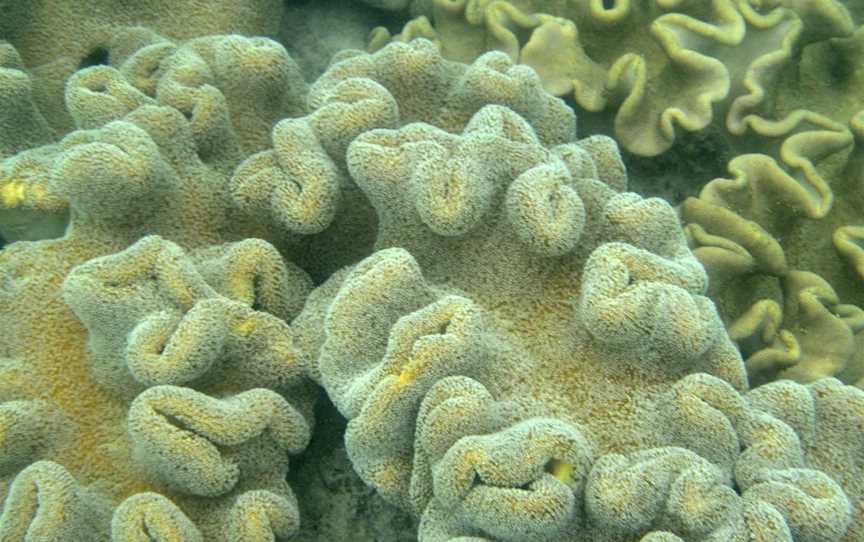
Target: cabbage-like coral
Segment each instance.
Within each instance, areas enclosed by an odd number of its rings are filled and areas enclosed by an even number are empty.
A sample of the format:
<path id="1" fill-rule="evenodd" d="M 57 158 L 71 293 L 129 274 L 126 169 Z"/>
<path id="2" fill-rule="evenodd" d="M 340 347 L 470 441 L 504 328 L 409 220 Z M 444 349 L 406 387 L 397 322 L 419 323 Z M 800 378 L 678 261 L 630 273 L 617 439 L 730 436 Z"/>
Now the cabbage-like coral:
<path id="1" fill-rule="evenodd" d="M 281 120 L 273 129 L 271 147 L 246 159 L 235 172 L 229 188 L 236 208 L 245 219 L 264 225 L 264 237 L 297 246 L 298 262 L 303 268 L 322 281 L 338 267 L 366 256 L 374 240 L 376 219 L 371 207 L 348 171 L 345 155 L 349 143 L 360 134 L 376 128 L 394 128 L 421 120 L 449 131 L 460 131 L 476 111 L 486 104 L 502 104 L 519 112 L 534 125 L 543 141 L 558 141 L 571 129 L 572 119 L 567 125 L 556 122 L 568 107 L 544 92 L 536 74 L 526 67 L 514 66 L 503 54 L 490 55 L 469 66 L 445 60 L 429 41 L 419 40 L 410 44 L 396 44 L 372 56 L 349 50 L 336 56 L 332 67 L 309 88 L 309 115 Z"/>
<path id="2" fill-rule="evenodd" d="M 511 107 L 483 106 L 458 134 L 424 122 L 363 132 L 348 145 L 347 169 L 379 214 L 377 253 L 337 273 L 311 295 L 295 326 L 298 344 L 319 359 L 318 378 L 349 423 L 345 437 L 349 455 L 360 476 L 390 500 L 421 515 L 420 540 L 743 540 L 759 536 L 767 540 L 842 540 L 851 522 L 851 504 L 841 485 L 806 461 L 793 428 L 747 402 L 745 367 L 711 302 L 704 295 L 708 277 L 689 249 L 670 205 L 626 192 L 626 176 L 614 142 L 598 136 L 576 141 L 572 114 L 563 108 L 546 120 L 561 128 L 553 137 L 539 133 Z M 370 85 L 363 79 L 351 81 L 354 88 Z M 348 59 L 364 66 L 366 56 Z"/>
<path id="3" fill-rule="evenodd" d="M 469 66 L 448 60 L 427 40 L 391 44 L 375 53 L 341 52 L 324 75 L 307 88 L 286 51 L 267 39 L 217 35 L 177 44 L 140 28 L 118 35 L 111 65 L 83 68 L 70 79 L 65 102 L 78 128 L 56 143 L 28 142 L 0 163 L 0 170 L 31 178 L 70 210 L 69 226 L 61 238 L 14 243 L 0 252 L 0 539 L 241 541 L 291 539 L 299 528 L 298 499 L 285 481 L 289 458 L 309 441 L 317 380 L 348 420 L 345 443 L 356 472 L 384 496 L 420 517 L 419 538 L 425 542 L 452 540 L 555 541 L 801 540 L 851 542 L 860 532 L 860 487 L 853 471 L 842 471 L 829 457 L 860 455 L 859 443 L 840 426 L 860 426 L 862 391 L 830 380 L 807 387 L 790 383 L 749 395 L 746 368 L 706 291 L 709 279 L 668 203 L 627 192 L 627 176 L 614 140 L 600 135 L 577 140 L 574 111 L 544 90 L 539 75 L 500 52 L 486 53 Z M 854 253 L 856 230 L 847 228 L 841 234 L 845 253 Z M 849 402 L 845 417 L 823 423 L 819 416 Z"/>
<path id="4" fill-rule="evenodd" d="M 59 239 L 14 243 L 0 252 L 0 314 L 4 331 L 0 344 L 0 411 L 0 473 L 3 477 L 0 539 L 77 540 L 262 540 L 292 536 L 299 524 L 296 500 L 285 480 L 289 454 L 301 451 L 310 438 L 312 404 L 317 393 L 304 376 L 308 361 L 294 345 L 288 322 L 298 313 L 312 285 L 309 275 L 286 261 L 273 245 L 252 237 L 259 227 L 238 215 L 227 188 L 234 168 L 245 156 L 262 146 L 275 119 L 300 112 L 307 87 L 282 47 L 268 40 L 219 35 L 177 46 L 140 31 L 146 42 L 117 69 L 99 65 L 76 73 L 67 87 L 67 109 L 80 127 L 58 143 L 20 153 L 4 162 L 0 170 L 43 166 L 48 192 L 68 204 L 72 216 L 66 234 Z M 240 81 L 258 83 L 241 90 Z"/>
<path id="5" fill-rule="evenodd" d="M 850 129 L 809 130 L 786 137 L 779 152 L 779 161 L 759 153 L 739 156 L 729 164 L 733 179 L 715 179 L 705 186 L 699 197 L 684 201 L 681 212 L 692 247 L 711 275 L 711 296 L 716 299 L 732 336 L 742 349 L 754 384 L 783 377 L 808 383 L 824 376 L 839 376 L 849 383 L 860 383 L 864 373 L 862 353 L 864 322 L 864 255 L 859 244 L 864 192 L 861 187 L 864 140 L 864 116 L 858 114 L 850 124 Z"/>
<path id="6" fill-rule="evenodd" d="M 843 486 L 853 506 L 852 522 L 844 540 L 853 541 L 861 539 L 864 534 L 864 478 L 861 473 L 864 468 L 861 456 L 864 445 L 861 432 L 854 430 L 864 417 L 864 393 L 850 386 L 845 386 L 835 379 L 827 378 L 805 386 L 788 381 L 775 382 L 759 387 L 748 393 L 747 397 L 751 404 L 788 424 L 798 434 L 806 462 L 823 471 Z"/>
<path id="7" fill-rule="evenodd" d="M 744 352 L 754 384 L 778 378 L 792 378 L 806 383 L 833 374 L 847 382 L 861 385 L 864 374 L 864 312 L 864 269 L 860 246 L 862 219 L 862 149 L 864 145 L 864 75 L 859 64 L 864 47 L 864 28 L 860 27 L 850 36 L 807 45 L 796 68 L 781 72 L 770 114 L 776 121 L 750 114 L 741 120 L 763 138 L 749 142 L 749 152 L 730 161 L 731 179 L 718 179 L 708 183 L 699 196 L 684 203 L 682 213 L 693 248 L 712 276 L 711 297 L 716 299 L 732 335 Z"/>
<path id="8" fill-rule="evenodd" d="M 113 57 L 136 47 L 136 43 L 117 39 L 116 31 L 125 26 L 143 25 L 163 35 L 182 40 L 204 35 L 234 32 L 247 35 L 274 36 L 278 33 L 283 7 L 279 0 L 257 0 L 205 2 L 194 0 L 171 2 L 152 0 L 119 4 L 111 0 L 88 1 L 86 6 L 73 1 L 28 0 L 23 2 L 0 2 L 0 11 L 4 15 L 0 23 L 0 39 L 5 39 L 18 49 L 26 66 L 33 70 L 35 81 L 35 98 L 54 127 L 65 131 L 75 126 L 63 107 L 63 89 L 67 78 L 80 68 L 101 64 L 117 63 Z"/>
<path id="9" fill-rule="evenodd" d="M 502 50 L 514 60 L 535 68 L 548 90 L 558 95 L 572 94 L 579 106 L 590 112 L 614 109 L 614 131 L 621 144 L 632 153 L 651 156 L 669 149 L 679 129 L 691 131 L 704 129 L 717 114 L 733 134 L 740 135 L 747 129 L 746 117 L 759 113 L 779 69 L 793 59 L 806 43 L 835 36 L 846 36 L 852 32 L 852 20 L 845 7 L 833 0 L 794 2 L 771 1 L 756 4 L 743 0 L 718 0 L 695 2 L 685 0 L 590 2 L 539 2 L 531 0 L 434 0 L 425 7 L 425 15 L 408 23 L 396 39 L 409 40 L 419 36 L 436 40 L 446 57 L 468 61 L 491 49 Z M 374 49 L 392 38 L 382 27 L 372 37 L 370 47 Z"/>
<path id="10" fill-rule="evenodd" d="M 3 510 L 3 535 L 29 531 L 59 537 L 135 539 L 147 532 L 217 540 L 249 540 L 264 536 L 286 536 L 297 527 L 296 503 L 284 480 L 288 452 L 300 451 L 308 438 L 313 391 L 303 382 L 307 359 L 295 348 L 288 324 L 301 306 L 312 281 L 267 242 L 242 239 L 265 236 L 286 252 L 299 253 L 323 275 L 366 248 L 354 234 L 374 235 L 375 220 L 339 221 L 368 206 L 345 172 L 345 152 L 351 137 L 370 129 L 427 117 L 459 129 L 484 103 L 499 101 L 520 109 L 553 139 L 569 128 L 548 122 L 567 108 L 543 92 L 534 73 L 495 56 L 471 68 L 444 61 L 430 44 L 397 45 L 375 57 L 348 58 L 317 83 L 310 96 L 315 112 L 301 118 L 307 89 L 291 59 L 273 41 L 218 35 L 177 45 L 145 30 L 128 31 L 140 45 L 116 67 L 96 66 L 77 72 L 67 87 L 67 108 L 80 127 L 58 143 L 33 149 L 49 191 L 70 208 L 71 222 L 62 239 L 10 245 L 0 256 L 3 274 L 4 362 L 3 475 L 12 480 Z M 76 514 L 32 516 L 33 499 L 48 499 L 40 510 L 51 510 L 55 493 L 27 494 L 31 478 L 59 489 L 57 506 L 75 508 Z M 436 82 L 437 102 L 416 97 L 417 72 Z M 362 80 L 375 93 L 357 102 L 357 71 L 381 81 Z M 303 250 L 316 234 L 331 240 L 324 254 Z M 28 153 L 19 153 L 2 164 L 13 171 Z M 274 149 L 264 149 L 276 119 Z"/>
<path id="11" fill-rule="evenodd" d="M 172 517 L 196 536 L 214 540 L 251 540 L 272 531 L 285 537 L 296 529 L 299 520 L 293 495 L 284 480 L 288 452 L 298 453 L 309 439 L 312 390 L 303 384 L 304 358 L 295 350 L 285 320 L 296 312 L 311 284 L 302 272 L 287 267 L 267 243 L 248 241 L 187 256 L 176 244 L 149 236 L 119 254 L 97 258 L 74 268 L 63 281 L 63 298 L 75 312 L 73 316 L 57 294 L 56 284 L 66 269 L 54 254 L 68 255 L 79 240 L 73 237 L 42 242 L 45 252 L 21 242 L 4 251 L 4 352 L 22 361 L 4 365 L 2 474 L 14 477 L 0 521 L 0 535 L 15 538 L 15 533 L 45 533 L 45 540 L 107 540 L 112 508 L 128 496 L 111 521 L 114 540 L 135 540 Z M 236 530 L 257 532 L 252 538 L 233 538 L 226 534 Z M 49 513 L 52 507 L 73 507 L 77 514 Z M 43 459 L 14 476 L 18 467 L 36 459 Z M 26 489 L 34 485 L 47 487 L 35 494 Z M 270 518 L 267 523 L 252 519 L 258 515 Z"/>

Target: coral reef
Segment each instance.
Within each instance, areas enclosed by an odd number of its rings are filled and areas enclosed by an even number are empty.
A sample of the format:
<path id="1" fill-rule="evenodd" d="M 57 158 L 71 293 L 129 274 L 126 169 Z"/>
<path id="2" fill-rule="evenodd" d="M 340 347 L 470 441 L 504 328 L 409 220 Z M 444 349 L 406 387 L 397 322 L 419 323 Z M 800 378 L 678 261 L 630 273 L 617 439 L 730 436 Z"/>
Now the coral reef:
<path id="1" fill-rule="evenodd" d="M 33 100 L 33 88 L 31 78 L 24 68 L 20 56 L 10 44 L 0 41 L 0 164 L 0 236 L 8 242 L 56 237 L 61 235 L 68 219 L 68 208 L 64 200 L 49 192 L 46 180 L 52 151 L 42 148 L 26 154 L 22 151 L 48 144 L 57 138 Z"/>
<path id="2" fill-rule="evenodd" d="M 315 389 L 304 376 L 309 361 L 294 347 L 288 323 L 298 313 L 313 282 L 266 241 L 251 239 L 260 227 L 242 217 L 230 198 L 230 175 L 243 158 L 264 145 L 274 122 L 301 110 L 307 87 L 282 47 L 268 39 L 216 36 L 177 45 L 136 29 L 141 46 L 117 69 L 101 65 L 81 70 L 71 78 L 66 92 L 67 109 L 79 128 L 57 143 L 31 149 L 6 160 L 0 169 L 24 176 L 38 166 L 46 194 L 61 198 L 70 210 L 70 223 L 61 239 L 13 243 L 0 253 L 0 315 L 3 324 L 0 423 L 0 470 L 4 499 L 0 529 L 1 539 L 94 540 L 182 539 L 187 540 L 252 540 L 290 536 L 300 523 L 295 498 L 285 479 L 289 454 L 301 451 L 310 438 Z M 37 183 L 23 193 L 36 196 Z"/>
<path id="3" fill-rule="evenodd" d="M 738 156 L 728 164 L 732 179 L 719 178 L 708 183 L 697 197 L 684 202 L 680 211 L 692 246 L 711 276 L 711 298 L 716 300 L 731 334 L 745 354 L 753 384 L 785 377 L 808 383 L 824 376 L 837 376 L 849 383 L 864 385 L 864 302 L 864 269 L 860 242 L 864 215 L 864 100 L 860 52 L 864 31 L 859 28 L 852 37 L 813 45 L 804 51 L 803 62 L 794 73 L 783 74 L 786 82 L 775 103 L 779 121 L 759 120 L 765 132 L 774 134 L 750 145 L 754 152 Z M 833 82 L 829 86 L 819 81 L 824 77 Z"/>
<path id="4" fill-rule="evenodd" d="M 15 46 L 34 75 L 35 99 L 55 129 L 66 131 L 75 125 L 64 109 L 63 90 L 67 78 L 78 69 L 99 64 L 115 63 L 113 56 L 118 52 L 135 48 L 135 44 L 118 42 L 116 38 L 117 31 L 124 27 L 142 25 L 173 39 L 187 39 L 204 35 L 235 32 L 242 34 L 275 37 L 279 30 L 283 7 L 280 0 L 217 1 L 184 0 L 177 2 L 158 0 L 118 3 L 111 0 L 89 0 L 84 8 L 80 2 L 43 0 L 2 0 L 0 10 L 4 15 L 0 23 L 0 37 Z"/>
<path id="5" fill-rule="evenodd" d="M 247 1 L 122 4 L 93 0 L 88 12 L 66 2 L 0 2 L 0 236 L 0 541 L 316 541 L 337 539 L 439 542 L 599 542 L 768 541 L 859 542 L 864 535 L 864 357 L 864 70 L 859 66 L 864 32 L 836 0 L 590 0 L 367 0 L 352 3 Z M 730 179 L 716 178 L 680 206 L 636 194 L 619 146 L 652 157 L 676 144 L 703 150 L 713 139 L 740 155 L 729 163 Z M 600 133 L 577 139 L 577 113 L 557 96 L 572 96 L 593 125 L 606 114 L 618 141 Z M 399 17 L 414 17 L 395 38 L 380 28 L 371 34 L 371 53 L 349 48 L 375 20 L 392 26 Z M 682 171 L 703 177 L 726 159 L 720 155 Z"/>
<path id="6" fill-rule="evenodd" d="M 745 367 L 705 292 L 708 278 L 688 248 L 673 209 L 664 202 L 626 193 L 626 176 L 613 141 L 596 136 L 575 142 L 573 113 L 555 108 L 546 119 L 560 131 L 542 135 L 512 109 L 492 104 L 477 111 L 460 133 L 423 123 L 363 132 L 348 145 L 348 171 L 379 213 L 379 229 L 375 255 L 337 273 L 312 294 L 294 326 L 298 345 L 319 360 L 319 380 L 348 422 L 345 447 L 357 473 L 387 499 L 420 515 L 420 540 L 620 540 L 681 539 L 851 540 L 852 500 L 861 498 L 853 481 L 847 495 L 839 483 L 820 470 L 819 453 L 809 458 L 795 431 L 803 428 L 785 423 L 748 399 Z M 841 433 L 837 447 L 860 454 L 860 444 Z M 860 402 L 863 392 L 837 383 L 841 395 Z M 390 47 L 371 57 L 353 57 L 343 62 L 365 65 Z M 508 62 L 500 52 L 477 62 Z"/>
<path id="7" fill-rule="evenodd" d="M 714 180 L 705 187 L 699 197 L 689 199 L 682 205 L 682 216 L 694 249 L 711 274 L 712 297 L 717 300 L 731 333 L 747 358 L 749 371 L 756 384 L 778 378 L 793 378 L 807 383 L 823 376 L 836 375 L 848 367 L 850 383 L 861 379 L 861 336 L 856 337 L 864 327 L 864 312 L 859 307 L 864 301 L 863 276 L 856 268 L 861 256 L 855 240 L 862 202 L 860 159 L 851 160 L 849 176 L 841 177 L 829 188 L 825 183 L 810 184 L 821 177 L 808 177 L 799 170 L 788 172 L 766 155 L 754 154 L 738 157 L 729 165 L 736 178 Z M 789 162 L 800 160 L 800 155 L 790 148 Z M 833 199 L 833 190 L 840 189 L 846 197 Z"/>

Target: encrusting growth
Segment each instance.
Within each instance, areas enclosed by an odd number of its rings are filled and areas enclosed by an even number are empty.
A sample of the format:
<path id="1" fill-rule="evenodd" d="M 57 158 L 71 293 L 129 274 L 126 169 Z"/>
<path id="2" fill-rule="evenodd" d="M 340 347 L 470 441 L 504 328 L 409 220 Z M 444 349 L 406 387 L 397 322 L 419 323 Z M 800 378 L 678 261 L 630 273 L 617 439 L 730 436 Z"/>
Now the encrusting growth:
<path id="1" fill-rule="evenodd" d="M 69 224 L 61 237 L 12 243 L 0 255 L 0 540 L 243 542 L 292 539 L 300 526 L 297 497 L 285 479 L 290 457 L 309 443 L 317 381 L 347 420 L 346 449 L 357 474 L 384 497 L 419 517 L 421 542 L 486 541 L 626 542 L 745 541 L 857 542 L 862 529 L 860 473 L 839 463 L 860 456 L 864 391 L 829 379 L 806 385 L 783 381 L 749 391 L 747 368 L 708 296 L 708 274 L 692 251 L 675 211 L 664 201 L 627 192 L 628 179 L 615 141 L 603 135 L 577 139 L 574 111 L 546 91 L 537 73 L 500 52 L 486 53 L 469 65 L 446 60 L 430 40 L 389 44 L 373 54 L 342 51 L 320 79 L 307 86 L 282 46 L 262 38 L 211 36 L 176 44 L 143 29 L 127 29 L 110 64 L 76 71 L 66 90 L 67 109 L 77 128 L 57 142 L 28 140 L 0 163 L 0 197 L 16 205 L 53 197 L 69 212 Z M 854 261 L 857 229 L 837 233 L 840 251 Z"/>
<path id="2" fill-rule="evenodd" d="M 704 296 L 708 278 L 689 248 L 674 211 L 667 203 L 626 192 L 626 175 L 613 140 L 596 136 L 576 141 L 573 113 L 549 106 L 546 121 L 560 128 L 554 135 L 535 131 L 533 119 L 500 100 L 477 110 L 461 130 L 419 122 L 361 133 L 347 148 L 347 170 L 379 214 L 376 253 L 337 273 L 311 295 L 295 326 L 298 344 L 319 360 L 319 380 L 349 422 L 345 438 L 349 456 L 358 474 L 389 500 L 420 515 L 420 540 L 431 542 L 454 540 L 742 540 L 762 535 L 767 540 L 849 540 L 855 484 L 840 486 L 822 459 L 805 453 L 793 427 L 749 402 L 745 368 L 712 303 Z M 331 67 L 333 73 L 343 73 L 398 51 L 389 47 L 371 56 L 352 56 Z M 489 77 L 522 77 L 501 53 L 491 53 L 476 63 L 500 67 Z M 839 448 L 861 449 L 851 437 L 840 437 Z M 840 385 L 841 393 L 858 400 L 861 390 Z M 363 70 L 357 70 L 356 89 L 369 85 Z"/>
<path id="3" fill-rule="evenodd" d="M 302 113 L 307 88 L 284 49 L 273 41 L 230 36 L 203 38 L 179 46 L 138 28 L 129 30 L 141 44 L 119 67 L 97 66 L 78 71 L 68 82 L 67 108 L 79 127 L 58 142 L 24 151 L 0 163 L 0 171 L 31 171 L 42 166 L 46 192 L 69 208 L 71 222 L 62 238 L 13 244 L 0 253 L 0 311 L 4 333 L 0 343 L 0 474 L 3 478 L 0 539 L 73 540 L 202 540 L 247 541 L 291 537 L 300 526 L 296 498 L 285 480 L 289 455 L 299 453 L 309 441 L 316 390 L 305 376 L 310 361 L 295 347 L 289 323 L 299 312 L 313 284 L 308 274 L 285 260 L 274 245 L 254 236 L 261 227 L 239 215 L 227 188 L 234 168 L 248 155 L 262 147 L 275 120 Z M 241 82 L 259 77 L 259 84 L 241 91 Z M 17 183 L 3 193 L 18 198 Z M 35 185 L 23 188 L 24 198 L 34 193 Z"/>

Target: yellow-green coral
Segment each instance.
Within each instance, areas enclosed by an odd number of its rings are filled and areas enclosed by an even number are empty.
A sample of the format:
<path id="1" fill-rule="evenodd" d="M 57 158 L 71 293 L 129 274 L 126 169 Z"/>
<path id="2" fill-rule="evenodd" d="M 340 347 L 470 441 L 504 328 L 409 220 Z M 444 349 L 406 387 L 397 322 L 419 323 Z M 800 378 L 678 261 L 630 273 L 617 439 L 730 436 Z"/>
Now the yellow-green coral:
<path id="1" fill-rule="evenodd" d="M 33 101 L 33 89 L 31 77 L 24 68 L 23 61 L 15 48 L 10 44 L 0 39 L 0 159 L 13 155 L 20 151 L 51 141 L 55 135 Z"/>
<path id="2" fill-rule="evenodd" d="M 17 51 L 6 42 L 0 41 L 0 160 L 14 158 L 0 166 L 0 234 L 7 242 L 56 237 L 62 234 L 68 218 L 65 201 L 53 194 L 48 185 L 48 174 L 53 153 L 50 149 L 37 148 L 54 140 L 54 134 L 32 100 L 32 83 L 29 75 L 24 69 Z"/>
<path id="3" fill-rule="evenodd" d="M 834 361 L 861 311 L 841 303 L 815 275 L 787 269 L 784 248 L 733 206 L 770 200 L 773 190 L 817 222 L 858 204 L 839 203 L 820 159 L 844 151 L 858 134 L 820 115 L 793 112 L 777 121 L 743 108 L 747 130 L 773 137 L 781 161 L 743 157 L 735 165 L 751 183 L 717 182 L 681 213 L 710 209 L 684 233 L 669 203 L 627 192 L 627 177 L 616 143 L 606 136 L 575 139 L 576 117 L 564 103 L 544 90 L 538 73 L 496 51 L 466 65 L 448 60 L 427 40 L 390 44 L 374 54 L 342 51 L 324 75 L 308 87 L 284 49 L 267 39 L 217 35 L 177 44 L 138 27 L 117 35 L 110 66 L 84 68 L 70 78 L 65 99 L 78 128 L 58 142 L 32 147 L 0 162 L 9 201 L 25 207 L 51 197 L 70 212 L 69 227 L 59 239 L 14 243 L 0 253 L 0 499 L 0 538 L 223 541 L 290 539 L 300 527 L 298 500 L 285 480 L 290 458 L 309 442 L 316 379 L 348 420 L 345 442 L 353 467 L 382 495 L 420 517 L 419 540 L 554 541 L 810 540 L 852 542 L 861 532 L 859 475 L 831 458 L 854 462 L 862 445 L 846 428 L 861 426 L 863 391 L 828 379 L 806 386 L 785 381 L 749 392 L 747 370 L 766 360 L 740 357 L 715 306 L 705 295 L 718 270 L 705 269 L 686 243 L 706 239 L 733 254 L 732 264 L 782 275 L 791 302 L 756 304 L 775 320 L 758 329 L 790 345 L 806 331 L 839 332 L 827 346 L 799 338 L 798 351 Z M 840 259 L 859 260 L 859 225 L 843 222 L 832 231 Z M 691 10 L 700 21 L 722 16 L 721 1 L 702 6 L 669 0 L 650 8 Z M 794 26 L 791 8 L 812 19 L 805 3 L 789 3 L 772 17 Z M 693 22 L 664 19 L 687 38 Z M 775 321 L 797 310 L 796 329 Z M 825 316 L 827 304 L 846 328 Z"/>
<path id="4" fill-rule="evenodd" d="M 279 531 L 286 535 L 299 524 L 293 496 L 284 481 L 288 452 L 297 453 L 309 439 L 309 403 L 314 394 L 302 385 L 303 357 L 292 347 L 291 334 L 283 320 L 260 310 L 271 310 L 288 319 L 292 313 L 281 310 L 290 298 L 302 299 L 309 280 L 278 270 L 259 282 L 279 281 L 277 305 L 271 305 L 266 287 L 248 303 L 219 296 L 197 273 L 190 260 L 174 245 L 151 236 L 119 255 L 98 258 L 78 267 L 65 279 L 65 298 L 90 330 L 87 350 L 70 348 L 85 337 L 83 331 L 56 337 L 68 345 L 58 352 L 49 337 L 40 337 L 40 364 L 19 343 L 29 335 L 18 336 L 6 346 L 30 361 L 30 383 L 46 387 L 23 405 L 31 412 L 40 413 L 38 424 L 19 417 L 3 418 L 3 430 L 11 432 L 11 445 L 3 448 L 4 475 L 13 475 L 18 464 L 36 456 L 64 463 L 55 467 L 88 486 L 95 495 L 81 498 L 84 507 L 100 503 L 102 511 L 89 519 L 88 540 L 108 538 L 104 519 L 123 498 L 148 490 L 168 495 L 209 539 L 230 539 L 223 531 L 241 507 L 248 510 L 230 530 L 252 530 L 262 536 L 264 527 L 244 524 L 243 516 L 256 513 L 249 491 L 263 491 L 268 514 L 285 517 Z M 30 315 L 46 321 L 54 334 L 77 321 L 66 309 L 53 316 L 50 312 L 23 314 L 16 310 L 25 331 L 35 331 Z M 21 529 L 30 521 L 8 506 L 3 529 Z M 63 437 L 64 431 L 50 429 L 52 415 L 71 422 L 71 436 Z M 50 382 L 58 361 L 69 379 L 77 369 L 79 381 Z M 43 272 L 28 279 L 43 289 L 53 273 Z M 239 333 L 232 321 L 257 321 L 256 328 Z M 44 529 L 64 531 L 68 526 L 53 519 Z M 3 408 L 12 415 L 22 407 L 6 401 Z M 220 265 L 221 275 L 234 275 L 233 266 Z M 114 531 L 133 529 L 115 519 Z M 34 447 L 32 439 L 44 440 L 47 450 Z M 13 292 L 5 292 L 10 302 L 21 303 Z M 124 406 L 134 396 L 126 422 Z M 89 394 L 91 400 L 83 403 L 76 393 Z M 195 501 L 194 495 L 207 495 L 208 501 Z M 149 252 L 156 262 L 140 261 Z M 260 281 L 246 273 L 250 285 Z M 236 284 L 239 278 L 219 283 Z M 214 398 L 194 390 L 207 390 Z"/>
<path id="5" fill-rule="evenodd" d="M 176 39 L 187 39 L 203 35 L 234 32 L 249 35 L 274 36 L 278 33 L 282 10 L 281 2 L 269 0 L 203 2 L 199 0 L 172 2 L 158 0 L 120 4 L 109 0 L 88 1 L 86 7 L 76 2 L 59 2 L 47 0 L 28 0 L 19 6 L 2 6 L 4 16 L 0 24 L 0 39 L 5 39 L 18 49 L 25 65 L 33 71 L 35 82 L 35 99 L 55 128 L 66 131 L 74 126 L 63 106 L 63 89 L 67 78 L 80 68 L 99 64 L 116 63 L 114 56 L 136 48 L 138 44 L 117 39 L 116 32 L 126 26 L 144 25 L 163 35 Z"/>
<path id="6" fill-rule="evenodd" d="M 798 133 L 785 131 L 777 160 L 762 154 L 741 155 L 728 164 L 734 179 L 716 179 L 706 185 L 698 198 L 692 198 L 682 204 L 682 216 L 692 247 L 711 275 L 711 291 L 732 334 L 745 356 L 755 384 L 778 378 L 792 378 L 806 383 L 834 374 L 853 384 L 861 380 L 864 361 L 861 357 L 864 325 L 864 276 L 858 270 L 859 252 L 854 241 L 864 205 L 860 184 L 864 128 L 859 114 L 847 129 L 820 116 L 833 130 L 808 130 Z M 799 116 L 801 124 L 807 124 L 807 116 Z"/>
<path id="7" fill-rule="evenodd" d="M 621 0 L 608 4 L 596 0 L 580 2 L 538 2 L 530 0 L 434 0 L 426 10 L 433 22 L 424 16 L 410 22 L 396 39 L 430 38 L 436 41 L 446 57 L 468 61 L 491 49 L 503 50 L 511 59 L 533 67 L 542 78 L 547 89 L 558 95 L 572 94 L 578 105 L 590 112 L 614 109 L 614 131 L 623 146 L 634 153 L 651 156 L 669 149 L 679 129 L 691 131 L 703 129 L 716 117 L 724 118 L 730 132 L 739 135 L 746 131 L 747 117 L 758 114 L 780 68 L 794 58 L 806 42 L 851 34 L 853 21 L 844 7 L 833 0 L 798 2 L 763 2 L 756 5 L 744 0 L 715 0 L 700 2 L 673 0 L 646 2 Z M 370 46 L 373 50 L 390 39 L 389 33 L 381 27 L 372 36 Z"/>
<path id="8" fill-rule="evenodd" d="M 155 536 L 178 540 L 252 540 L 291 536 L 299 526 L 296 501 L 285 480 L 289 453 L 297 453 L 308 443 L 315 391 L 302 378 L 308 362 L 294 345 L 288 322 L 299 312 L 312 281 L 264 240 L 246 239 L 257 226 L 236 216 L 227 188 L 233 166 L 256 147 L 255 135 L 269 132 L 272 117 L 292 113 L 291 99 L 306 92 L 289 78 L 276 78 L 270 87 L 257 84 L 256 91 L 279 94 L 268 112 L 254 105 L 255 93 L 232 94 L 229 79 L 258 74 L 291 73 L 292 64 L 278 44 L 228 35 L 178 48 L 158 40 L 130 56 L 122 71 L 100 66 L 77 72 L 67 87 L 67 102 L 80 128 L 55 144 L 21 153 L 0 164 L 0 171 L 32 173 L 42 166 L 47 182 L 45 193 L 68 205 L 72 220 L 63 238 L 14 244 L 0 253 L 0 317 L 3 323 L 1 381 L 3 447 L 0 453 L 3 504 L 0 538 L 19 539 L 25 533 L 40 540 L 138 540 Z M 212 86 L 196 77 L 210 70 L 193 48 L 230 47 L 232 72 L 218 71 Z M 154 62 L 160 69 L 153 88 L 144 79 L 124 76 Z M 13 197 L 23 185 L 25 198 L 33 191 L 22 184 L 10 184 Z M 236 110 L 245 120 L 232 124 L 229 119 Z M 213 156 L 215 148 L 237 151 Z"/>

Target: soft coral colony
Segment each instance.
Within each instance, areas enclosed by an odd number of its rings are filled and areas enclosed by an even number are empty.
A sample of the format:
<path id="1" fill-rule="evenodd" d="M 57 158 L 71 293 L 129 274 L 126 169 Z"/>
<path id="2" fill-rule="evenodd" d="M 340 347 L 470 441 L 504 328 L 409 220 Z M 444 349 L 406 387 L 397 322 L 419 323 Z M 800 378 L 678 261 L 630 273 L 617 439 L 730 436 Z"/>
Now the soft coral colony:
<path id="1" fill-rule="evenodd" d="M 32 80 L 12 45 L 0 45 L 0 223 L 22 239 L 0 251 L 0 541 L 292 541 L 302 522 L 296 495 L 286 481 L 290 455 L 303 451 L 316 427 L 312 410 L 321 387 L 348 421 L 344 444 L 356 472 L 386 499 L 417 516 L 420 541 L 645 541 L 860 541 L 864 535 L 864 391 L 839 381 L 864 317 L 855 305 L 841 304 L 825 280 L 793 269 L 765 221 L 764 194 L 787 194 L 802 206 L 817 197 L 808 181 L 764 154 L 742 158 L 739 181 L 715 180 L 677 213 L 667 202 L 627 192 L 628 177 L 615 140 L 601 135 L 576 138 L 576 116 L 535 71 L 501 52 L 486 52 L 469 64 L 448 60 L 431 40 L 390 43 L 373 53 L 343 51 L 311 86 L 282 46 L 267 38 L 215 35 L 175 42 L 138 27 L 111 35 L 109 64 L 77 70 L 65 86 L 65 108 L 75 128 L 58 138 L 34 100 Z M 779 277 L 796 303 L 775 306 L 710 290 L 752 269 Z M 861 191 L 860 131 L 795 134 L 830 151 L 855 146 L 835 169 L 852 188 Z M 852 265 L 862 259 L 853 209 L 842 204 L 818 230 L 839 223 L 834 242 Z M 807 168 L 813 155 L 797 153 L 793 136 L 784 133 L 788 163 Z M 835 355 L 806 335 L 833 332 Z M 786 369 L 803 383 L 780 379 L 752 389 L 753 376 L 773 380 Z M 737 185 L 762 187 L 740 205 Z M 795 323 L 794 331 L 779 330 L 782 308 Z"/>

